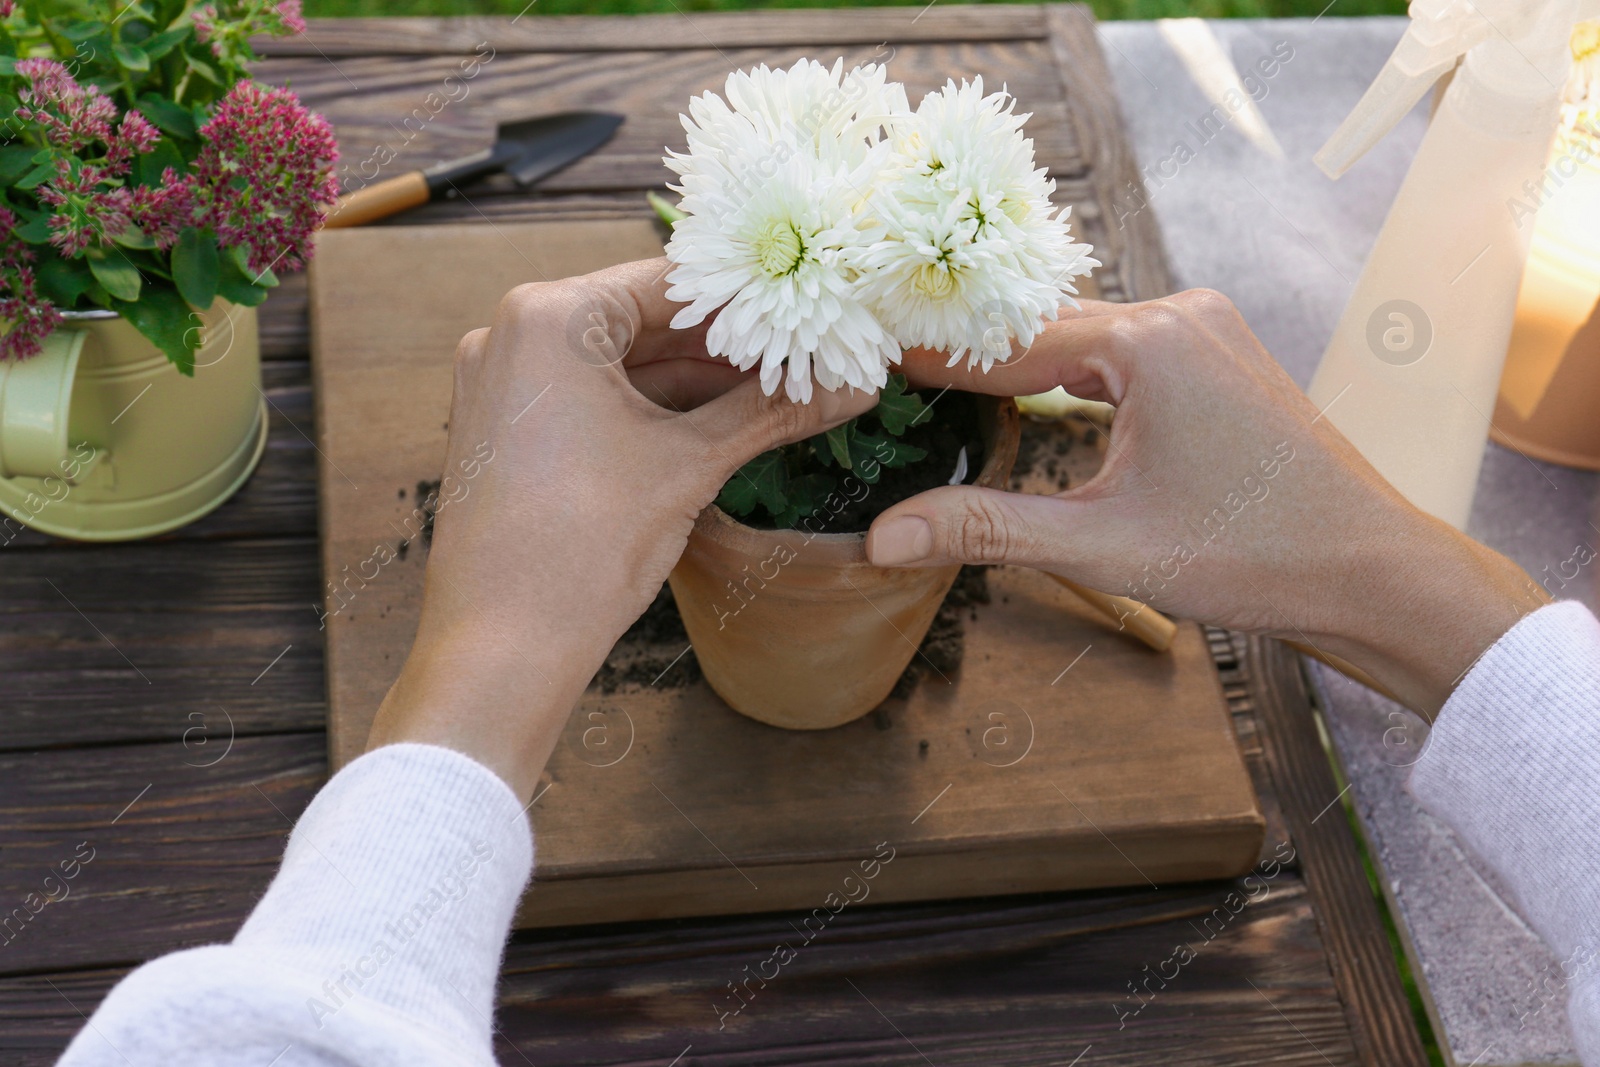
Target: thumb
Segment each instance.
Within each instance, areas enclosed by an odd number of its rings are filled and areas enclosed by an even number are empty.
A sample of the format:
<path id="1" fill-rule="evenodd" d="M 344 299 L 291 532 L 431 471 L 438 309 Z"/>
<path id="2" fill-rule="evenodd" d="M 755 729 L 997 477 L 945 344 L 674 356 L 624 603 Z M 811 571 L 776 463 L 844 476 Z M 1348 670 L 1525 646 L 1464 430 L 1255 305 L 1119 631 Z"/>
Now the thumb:
<path id="1" fill-rule="evenodd" d="M 953 563 L 1020 565 L 1042 569 L 1065 570 L 1104 554 L 1096 549 L 1091 510 L 1087 503 L 1058 497 L 1023 494 L 972 486 L 955 486 L 932 489 L 889 508 L 873 522 L 864 545 L 870 562 L 877 566 L 941 566 Z"/>
<path id="2" fill-rule="evenodd" d="M 877 393 L 842 389 L 837 391 L 817 390 L 812 403 L 802 404 L 791 401 L 780 391 L 771 396 L 763 395 L 760 382 L 754 376 L 721 396 L 682 415 L 736 468 L 777 446 L 806 439 L 873 409 L 877 400 Z"/>

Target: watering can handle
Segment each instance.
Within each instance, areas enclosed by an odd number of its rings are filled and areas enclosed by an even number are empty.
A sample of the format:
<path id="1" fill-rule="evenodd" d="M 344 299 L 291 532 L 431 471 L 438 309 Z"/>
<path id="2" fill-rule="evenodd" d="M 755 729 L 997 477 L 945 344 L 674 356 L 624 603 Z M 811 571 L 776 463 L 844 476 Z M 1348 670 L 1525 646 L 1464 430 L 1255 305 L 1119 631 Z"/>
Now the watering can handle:
<path id="1" fill-rule="evenodd" d="M 0 362 L 0 477 L 58 477 L 71 482 L 68 434 L 70 405 L 78 364 L 87 335 L 86 330 L 58 329 L 45 338 L 39 355 L 19 361 Z"/>

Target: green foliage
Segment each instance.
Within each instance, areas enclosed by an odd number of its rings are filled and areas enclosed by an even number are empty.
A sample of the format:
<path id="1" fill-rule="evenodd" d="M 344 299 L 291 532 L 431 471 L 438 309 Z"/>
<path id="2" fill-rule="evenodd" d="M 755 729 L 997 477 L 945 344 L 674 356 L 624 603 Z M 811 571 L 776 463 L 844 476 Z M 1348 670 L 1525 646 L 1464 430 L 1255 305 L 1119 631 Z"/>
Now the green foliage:
<path id="1" fill-rule="evenodd" d="M 907 383 L 904 375 L 892 375 L 874 410 L 803 442 L 768 451 L 744 466 L 725 484 L 715 503 L 729 514 L 742 519 L 765 516 L 778 528 L 791 528 L 823 506 L 828 497 L 839 489 L 842 471 L 869 485 L 878 483 L 884 468 L 901 468 L 927 458 L 924 449 L 898 439 L 910 428 L 928 423 L 933 411 L 917 394 L 906 392 Z M 867 426 L 875 421 L 881 433 L 870 432 Z"/>
<path id="2" fill-rule="evenodd" d="M 108 251 L 92 250 L 87 254 L 88 265 L 93 276 L 112 297 L 120 301 L 130 302 L 139 300 L 142 283 L 141 275 L 130 259 L 124 254 L 114 248 Z"/>
<path id="3" fill-rule="evenodd" d="M 193 0 L 19 0 L 12 15 L 0 19 L 0 204 L 19 220 L 11 233 L 29 246 L 41 294 L 63 310 L 97 305 L 120 312 L 188 374 L 199 331 L 191 328 L 190 308 L 207 309 L 219 293 L 236 304 L 258 305 L 277 281 L 270 272 L 251 273 L 235 258 L 220 254 L 214 233 L 190 227 L 169 251 L 133 225 L 113 234 L 104 234 L 105 198 L 139 187 L 160 188 L 167 169 L 184 176 L 201 152 L 200 131 L 217 103 L 237 81 L 249 77 L 250 36 L 291 30 L 275 0 L 217 0 L 205 15 Z M 151 151 L 135 154 L 113 149 L 105 135 L 72 141 L 53 133 L 49 123 L 16 115 L 29 80 L 15 72 L 17 61 L 34 58 L 57 60 L 79 85 L 96 87 L 114 102 L 119 116 L 137 109 L 162 135 Z M 40 200 L 40 185 L 97 173 L 61 207 Z M 87 243 L 61 244 L 60 225 L 91 233 Z M 207 40 L 201 41 L 195 18 L 207 19 Z M 53 228 L 53 215 L 68 220 Z"/>
<path id="4" fill-rule="evenodd" d="M 215 31 L 207 41 L 199 41 L 193 20 L 196 4 L 176 0 L 20 0 L 18 17 L 0 21 L 0 50 L 12 66 L 19 57 L 56 58 L 81 83 L 94 83 L 113 98 L 122 110 L 137 108 L 166 134 L 183 142 L 184 158 L 192 161 L 197 150 L 196 130 L 213 104 L 238 80 L 248 76 L 247 64 L 255 57 L 248 44 L 249 33 L 271 31 L 279 18 L 270 0 L 224 0 L 216 5 Z M 4 91 L 14 95 L 20 83 L 8 80 Z"/>
<path id="5" fill-rule="evenodd" d="M 172 250 L 172 266 L 173 278 L 179 293 L 196 310 L 207 310 L 215 299 L 220 279 L 219 254 L 215 238 L 210 232 L 187 226 L 181 233 Z"/>
<path id="6" fill-rule="evenodd" d="M 144 287 L 138 301 L 130 303 L 114 299 L 110 301 L 110 308 L 122 315 L 165 353 L 181 373 L 192 376 L 194 372 L 194 354 L 199 333 L 197 320 L 185 300 L 169 284 L 155 284 Z"/>

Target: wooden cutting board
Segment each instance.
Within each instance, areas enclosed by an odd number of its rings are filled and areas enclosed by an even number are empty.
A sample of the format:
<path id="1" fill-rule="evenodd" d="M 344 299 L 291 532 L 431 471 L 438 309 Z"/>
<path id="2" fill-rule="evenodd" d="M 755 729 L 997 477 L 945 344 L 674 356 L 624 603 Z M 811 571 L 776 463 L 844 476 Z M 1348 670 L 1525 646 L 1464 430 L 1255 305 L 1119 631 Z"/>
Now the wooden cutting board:
<path id="1" fill-rule="evenodd" d="M 530 810 L 537 841 L 536 882 L 523 908 L 522 925 L 552 925 L 698 914 L 822 908 L 844 897 L 903 900 L 1213 878 L 1241 874 L 1256 860 L 1264 829 L 1206 641 L 1196 625 L 1185 623 L 1171 651 L 1157 654 L 1121 634 L 1075 597 L 1036 572 L 994 567 L 987 572 L 988 600 L 964 611 L 960 670 L 928 671 L 907 697 L 845 727 L 812 734 L 758 725 L 725 707 L 691 668 L 686 640 L 650 634 L 613 653 L 613 670 L 576 709 Z M 327 637 L 331 762 L 339 767 L 361 752 L 373 713 L 406 656 L 417 622 L 426 552 L 417 539 L 417 483 L 438 478 L 444 453 L 454 345 L 462 334 L 489 321 L 501 293 L 524 280 L 571 276 L 661 251 L 655 224 L 643 219 L 326 231 L 321 236 L 311 282 L 324 574 L 341 592 L 328 598 Z M 1066 428 L 1029 424 L 1034 455 Z M 1037 463 L 1029 489 L 1049 490 L 1055 463 Z"/>

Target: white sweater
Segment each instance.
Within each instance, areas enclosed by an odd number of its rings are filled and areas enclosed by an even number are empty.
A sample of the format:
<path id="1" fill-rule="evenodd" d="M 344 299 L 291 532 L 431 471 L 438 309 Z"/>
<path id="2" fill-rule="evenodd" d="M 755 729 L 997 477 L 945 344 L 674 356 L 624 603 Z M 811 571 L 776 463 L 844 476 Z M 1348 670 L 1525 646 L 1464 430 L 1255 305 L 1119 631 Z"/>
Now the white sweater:
<path id="1" fill-rule="evenodd" d="M 509 788 L 489 770 L 460 754 L 424 745 L 396 745 L 365 755 L 336 775 L 315 798 L 295 827 L 278 876 L 232 943 L 179 952 L 144 965 L 115 987 L 60 1060 L 63 1065 L 298 1067 L 302 1065 L 490 1065 L 494 989 L 505 938 L 532 866 L 532 842 L 524 812 Z M 1482 657 L 1441 711 L 1411 785 L 1423 805 L 1448 823 L 1511 886 L 1524 913 L 1577 976 L 1570 984 L 1569 1012 L 1583 1064 L 1600 1067 L 1600 684 L 1600 623 L 1579 603 L 1561 603 L 1528 616 Z"/>

